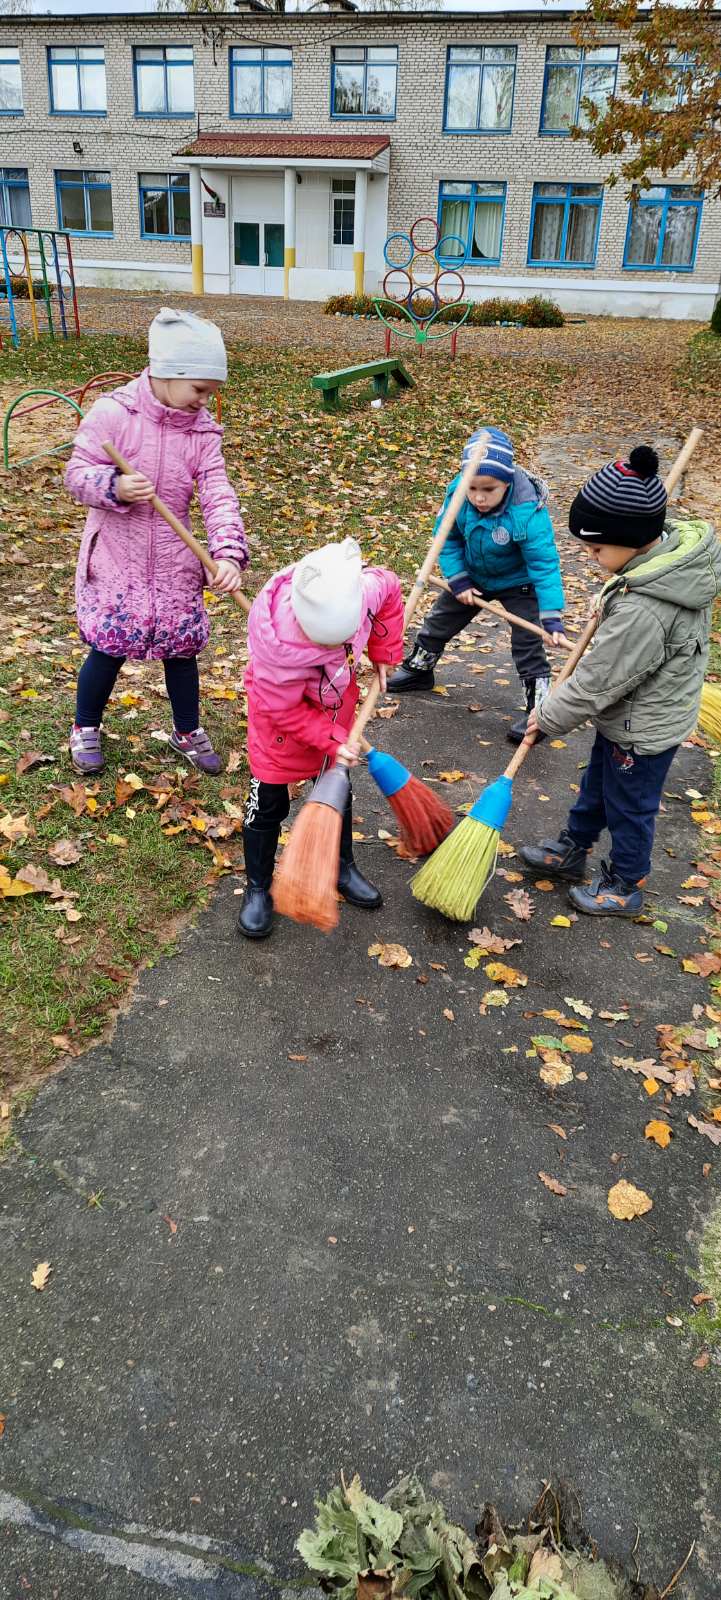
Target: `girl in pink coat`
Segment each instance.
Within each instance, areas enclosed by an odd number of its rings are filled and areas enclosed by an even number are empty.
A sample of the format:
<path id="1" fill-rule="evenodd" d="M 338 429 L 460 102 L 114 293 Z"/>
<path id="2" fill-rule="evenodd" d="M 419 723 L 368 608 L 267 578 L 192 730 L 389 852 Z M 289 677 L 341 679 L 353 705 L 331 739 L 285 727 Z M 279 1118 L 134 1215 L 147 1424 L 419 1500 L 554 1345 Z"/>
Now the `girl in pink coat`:
<path id="1" fill-rule="evenodd" d="M 197 656 L 207 642 L 210 628 L 203 602 L 204 568 L 148 503 L 155 491 L 187 526 L 190 502 L 197 488 L 211 553 L 218 563 L 215 591 L 227 594 L 240 587 L 240 572 L 248 563 L 248 550 L 237 498 L 228 481 L 221 448 L 222 430 L 212 419 L 205 405 L 227 377 L 227 357 L 219 328 L 192 313 L 162 308 L 150 327 L 148 368 L 136 379 L 97 401 L 79 428 L 64 480 L 73 497 L 90 507 L 80 551 L 76 575 L 76 600 L 80 634 L 91 650 L 79 673 L 75 720 L 69 740 L 73 767 L 83 775 L 98 773 L 104 767 L 100 732 L 103 714 L 124 659 L 162 661 L 173 714 L 172 747 L 202 772 L 218 774 L 222 764 L 200 722 Z M 111 464 L 101 445 L 109 439 L 136 470 L 124 475 Z"/>
<path id="2" fill-rule="evenodd" d="M 248 938 L 265 938 L 272 930 L 273 909 L 270 889 L 280 828 L 290 809 L 288 784 L 317 776 L 323 764 L 340 756 L 351 765 L 357 764 L 359 749 L 348 738 L 359 693 L 354 669 L 365 649 L 386 690 L 386 668 L 402 659 L 403 607 L 399 579 L 387 569 L 363 566 L 358 542 L 348 539 L 310 554 L 272 577 L 254 601 L 248 622 L 249 662 L 245 679 L 248 697 L 248 750 L 252 782 L 243 826 L 247 885 L 238 920 L 238 930 Z M 353 860 L 351 799 L 342 822 L 339 891 L 349 903 L 374 910 L 382 904 L 380 892 L 364 878 Z"/>

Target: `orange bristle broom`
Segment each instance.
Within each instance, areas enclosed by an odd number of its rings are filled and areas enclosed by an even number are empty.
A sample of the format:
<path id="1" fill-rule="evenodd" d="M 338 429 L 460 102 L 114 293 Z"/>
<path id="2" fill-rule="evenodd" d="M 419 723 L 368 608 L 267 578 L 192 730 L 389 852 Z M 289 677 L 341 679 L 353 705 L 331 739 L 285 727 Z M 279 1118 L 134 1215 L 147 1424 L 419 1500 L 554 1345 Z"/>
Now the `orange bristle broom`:
<path id="1" fill-rule="evenodd" d="M 416 778 L 394 757 L 364 743 L 369 773 L 387 800 L 398 822 L 403 843 L 408 852 L 414 855 L 428 855 L 447 837 L 454 824 L 453 814 L 448 805 L 425 784 Z"/>
<path id="2" fill-rule="evenodd" d="M 338 880 L 342 818 L 349 796 L 350 782 L 346 765 L 338 760 L 335 766 L 322 774 L 292 827 L 288 843 L 276 868 L 271 890 L 275 910 L 296 921 L 330 931 L 338 924 Z M 427 584 L 427 580 L 453 526 L 479 462 L 485 453 L 489 437 L 485 432 L 479 437 L 463 470 L 407 600 L 404 613 L 404 632 L 408 626 Z M 360 743 L 365 726 L 372 715 L 380 695 L 380 681 L 377 674 L 348 736 L 348 744 Z M 413 816 L 414 795 L 411 791 L 408 813 Z M 416 790 L 415 805 L 420 808 L 421 798 Z M 417 823 L 413 838 L 418 838 Z M 426 788 L 418 782 L 418 791 Z"/>

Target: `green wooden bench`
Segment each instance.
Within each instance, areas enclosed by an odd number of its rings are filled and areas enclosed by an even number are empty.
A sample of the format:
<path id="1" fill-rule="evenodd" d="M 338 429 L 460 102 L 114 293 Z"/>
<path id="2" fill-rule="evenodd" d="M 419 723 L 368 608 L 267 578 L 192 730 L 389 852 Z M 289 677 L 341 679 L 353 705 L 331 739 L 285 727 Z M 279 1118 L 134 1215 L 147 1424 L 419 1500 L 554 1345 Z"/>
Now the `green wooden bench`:
<path id="1" fill-rule="evenodd" d="M 398 358 L 388 358 L 331 372 L 316 374 L 311 381 L 311 386 L 322 392 L 324 408 L 328 410 L 336 410 L 341 387 L 371 378 L 375 395 L 386 396 L 389 390 L 389 383 L 392 378 L 400 388 L 410 388 L 415 386 L 415 382 Z"/>

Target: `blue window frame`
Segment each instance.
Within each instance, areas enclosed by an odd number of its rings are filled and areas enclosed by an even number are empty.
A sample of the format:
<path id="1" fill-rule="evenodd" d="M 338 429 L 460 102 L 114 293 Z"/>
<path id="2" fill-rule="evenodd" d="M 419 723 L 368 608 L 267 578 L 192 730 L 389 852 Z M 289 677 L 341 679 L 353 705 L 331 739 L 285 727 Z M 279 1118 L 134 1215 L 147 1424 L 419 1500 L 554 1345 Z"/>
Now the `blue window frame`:
<path id="1" fill-rule="evenodd" d="M 290 47 L 246 46 L 230 48 L 230 116 L 235 117 L 292 118 L 292 51 Z"/>
<path id="2" fill-rule="evenodd" d="M 452 132 L 509 133 L 512 125 L 517 51 L 516 46 L 464 46 L 449 46 L 447 56 L 443 128 Z"/>
<path id="3" fill-rule="evenodd" d="M 190 117 L 194 112 L 193 46 L 167 46 L 135 46 L 133 55 L 135 90 L 135 112 L 137 117 Z"/>
<path id="4" fill-rule="evenodd" d="M 21 115 L 23 111 L 22 85 L 19 48 L 1 44 L 0 49 L 0 116 Z"/>
<path id="5" fill-rule="evenodd" d="M 506 182 L 460 181 L 442 181 L 439 187 L 438 222 L 440 230 L 438 253 L 443 264 L 450 267 L 489 266 L 497 264 L 501 261 L 507 187 Z"/>
<path id="6" fill-rule="evenodd" d="M 48 47 L 47 56 L 51 115 L 105 116 L 107 112 L 106 74 L 104 48 L 100 46 L 64 46 Z"/>
<path id="7" fill-rule="evenodd" d="M 0 224 L 10 227 L 24 228 L 32 226 L 32 222 L 28 172 L 27 168 L 0 168 Z"/>
<path id="8" fill-rule="evenodd" d="M 331 116 L 335 118 L 357 118 L 381 120 L 394 120 L 396 115 L 398 63 L 398 46 L 334 47 L 332 51 L 331 96 Z"/>
<path id="9" fill-rule="evenodd" d="M 188 173 L 140 172 L 139 177 L 140 224 L 141 237 L 186 240 L 191 235 L 189 177 Z"/>
<path id="10" fill-rule="evenodd" d="M 599 184 L 540 182 L 534 183 L 527 264 L 538 266 L 590 267 L 595 266 L 604 187 Z"/>
<path id="11" fill-rule="evenodd" d="M 660 185 L 636 194 L 630 204 L 624 252 L 623 267 L 628 270 L 693 271 L 703 206 L 703 193 L 701 189 L 680 185 Z"/>
<path id="12" fill-rule="evenodd" d="M 55 173 L 58 225 L 67 232 L 107 236 L 112 236 L 113 226 L 111 183 L 109 173 L 93 170 L 58 169 Z"/>
<path id="13" fill-rule="evenodd" d="M 668 76 L 668 86 L 667 91 L 643 97 L 655 110 L 670 111 L 685 103 L 688 93 L 699 70 L 697 60 L 694 53 L 674 51 L 669 53 L 666 65 Z"/>
<path id="14" fill-rule="evenodd" d="M 592 101 L 602 116 L 616 89 L 619 53 L 618 47 L 606 46 L 594 49 L 587 49 L 571 46 L 547 47 L 540 124 L 540 134 L 567 137 L 573 126 L 587 127 L 589 122 L 588 112 L 581 102 Z"/>

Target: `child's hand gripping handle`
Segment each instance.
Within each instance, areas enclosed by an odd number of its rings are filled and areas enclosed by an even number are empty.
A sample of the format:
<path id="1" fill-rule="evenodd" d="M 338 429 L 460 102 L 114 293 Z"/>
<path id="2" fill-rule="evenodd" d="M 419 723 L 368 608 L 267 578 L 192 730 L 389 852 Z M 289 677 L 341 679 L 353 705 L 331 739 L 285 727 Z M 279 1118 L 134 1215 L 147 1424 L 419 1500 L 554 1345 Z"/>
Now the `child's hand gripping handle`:
<path id="1" fill-rule="evenodd" d="M 570 677 L 595 633 L 600 621 L 600 614 L 596 611 L 588 622 L 580 637 L 572 649 L 554 683 L 553 688 L 560 685 Z M 685 469 L 702 436 L 703 429 L 693 428 L 664 481 L 664 487 L 669 495 Z M 535 731 L 525 738 L 503 775 L 512 779 L 526 758 L 537 737 Z"/>
<path id="2" fill-rule="evenodd" d="M 217 564 L 208 551 L 183 524 L 157 494 L 154 494 L 150 502 L 157 513 L 173 530 L 201 563 L 213 581 L 217 572 Z M 105 452 L 123 474 L 129 474 L 136 470 L 116 449 L 111 442 L 107 441 L 102 444 Z M 247 613 L 251 608 L 251 603 L 245 594 L 237 590 L 232 592 L 232 598 L 238 606 Z"/>

